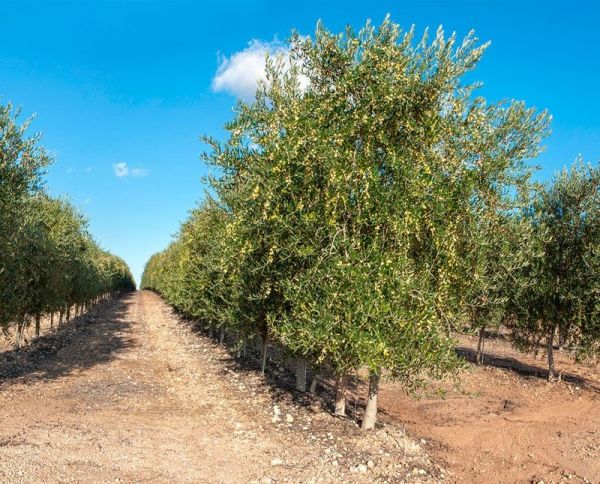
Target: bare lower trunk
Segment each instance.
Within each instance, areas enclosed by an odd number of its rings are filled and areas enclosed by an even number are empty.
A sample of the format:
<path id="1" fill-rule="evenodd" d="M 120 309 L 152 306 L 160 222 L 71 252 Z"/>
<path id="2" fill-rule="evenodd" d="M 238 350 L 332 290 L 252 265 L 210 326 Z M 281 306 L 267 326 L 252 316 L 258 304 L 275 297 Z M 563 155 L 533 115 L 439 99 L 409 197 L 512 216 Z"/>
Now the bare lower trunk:
<path id="1" fill-rule="evenodd" d="M 225 336 L 225 330 L 224 326 L 221 326 L 219 330 L 219 344 L 223 344 Z"/>
<path id="2" fill-rule="evenodd" d="M 304 358 L 297 358 L 296 363 L 296 389 L 302 392 L 306 392 L 306 379 L 307 363 Z"/>
<path id="3" fill-rule="evenodd" d="M 380 372 L 375 373 L 371 373 L 369 380 L 369 392 L 364 416 L 361 427 L 361 430 L 369 430 L 374 428 L 377 418 L 377 402 L 380 377 Z"/>
<path id="4" fill-rule="evenodd" d="M 209 324 L 208 333 L 209 338 L 212 339 L 213 335 L 213 329 L 212 324 Z"/>
<path id="5" fill-rule="evenodd" d="M 64 316 L 64 310 L 61 309 L 59 312 L 59 319 L 58 326 L 61 326 L 63 324 Z"/>
<path id="6" fill-rule="evenodd" d="M 484 357 L 485 335 L 485 327 L 481 327 L 479 331 L 479 334 L 476 358 L 478 366 L 483 364 Z"/>
<path id="7" fill-rule="evenodd" d="M 309 388 L 309 393 L 315 395 L 318 382 L 319 377 L 318 374 L 319 373 L 315 373 L 311 382 L 311 384 Z"/>
<path id="8" fill-rule="evenodd" d="M 39 338 L 40 334 L 41 320 L 41 315 L 39 314 L 38 313 L 35 317 L 35 334 L 36 338 Z"/>
<path id="9" fill-rule="evenodd" d="M 66 321 L 69 322 L 70 320 L 70 312 L 71 308 L 69 304 L 66 309 Z"/>
<path id="10" fill-rule="evenodd" d="M 549 372 L 548 377 L 549 381 L 553 381 L 555 377 L 554 354 L 553 348 L 554 334 L 554 329 L 547 335 L 547 352 L 548 366 Z"/>
<path id="11" fill-rule="evenodd" d="M 15 338 L 15 345 L 17 349 L 20 349 L 23 345 L 23 334 L 25 326 L 25 316 L 23 316 L 18 322 L 17 324 Z"/>
<path id="12" fill-rule="evenodd" d="M 340 374 L 336 375 L 335 403 L 335 415 L 341 416 L 345 416 L 346 398 L 346 390 L 347 378 L 345 372 Z"/>
<path id="13" fill-rule="evenodd" d="M 268 337 L 265 335 L 263 338 L 262 344 L 261 359 L 261 372 L 263 375 L 265 374 L 267 358 L 268 350 Z"/>
<path id="14" fill-rule="evenodd" d="M 53 329 L 54 319 L 54 312 L 51 312 L 50 315 L 50 325 L 51 329 Z"/>

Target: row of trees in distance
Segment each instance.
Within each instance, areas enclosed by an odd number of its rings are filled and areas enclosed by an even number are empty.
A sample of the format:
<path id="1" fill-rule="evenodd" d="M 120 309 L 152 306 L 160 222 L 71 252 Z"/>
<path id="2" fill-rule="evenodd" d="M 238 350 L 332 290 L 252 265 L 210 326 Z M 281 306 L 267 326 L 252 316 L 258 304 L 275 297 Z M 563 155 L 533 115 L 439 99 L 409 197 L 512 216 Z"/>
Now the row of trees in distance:
<path id="1" fill-rule="evenodd" d="M 193 319 L 234 331 L 242 342 L 259 335 L 263 342 L 263 370 L 268 342 L 273 340 L 298 358 L 300 372 L 308 361 L 316 367 L 327 367 L 336 377 L 336 413 L 344 414 L 346 375 L 361 368 L 369 371 L 369 388 L 363 429 L 375 426 L 378 388 L 382 373 L 411 385 L 455 371 L 460 364 L 452 337 L 453 331 L 480 330 L 480 353 L 485 333 L 502 325 L 510 329 L 518 346 L 530 350 L 547 341 L 550 366 L 555 334 L 579 354 L 599 349 L 599 170 L 579 163 L 545 187 L 533 184 L 531 163 L 549 129 L 550 116 L 517 102 L 490 103 L 475 93 L 478 85 L 465 83 L 465 75 L 476 67 L 485 49 L 471 33 L 461 42 L 439 30 L 416 41 L 414 29 L 404 32 L 388 18 L 380 25 L 334 35 L 319 24 L 313 38 L 291 36 L 289 57 L 267 58 L 267 75 L 252 103 L 239 102 L 225 142 L 204 138 L 212 149 L 203 157 L 213 169 L 204 201 L 192 212 L 172 244 L 147 262 L 141 286 L 160 292 L 168 302 Z"/>
<path id="2" fill-rule="evenodd" d="M 25 327 L 35 321 L 37 337 L 40 332 L 41 315 L 57 313 L 61 324 L 64 317 L 69 320 L 72 308 L 78 313 L 95 301 L 116 292 L 136 289 L 130 270 L 123 260 L 101 249 L 88 232 L 86 220 L 67 200 L 52 198 L 45 191 L 43 185 L 43 171 L 53 161 L 39 144 L 39 136 L 28 136 L 26 132 L 29 123 L 18 124 L 18 113 L 9 105 L 0 105 L 0 326 L 5 333 L 13 326 L 16 331 L 16 346 L 22 346 Z"/>

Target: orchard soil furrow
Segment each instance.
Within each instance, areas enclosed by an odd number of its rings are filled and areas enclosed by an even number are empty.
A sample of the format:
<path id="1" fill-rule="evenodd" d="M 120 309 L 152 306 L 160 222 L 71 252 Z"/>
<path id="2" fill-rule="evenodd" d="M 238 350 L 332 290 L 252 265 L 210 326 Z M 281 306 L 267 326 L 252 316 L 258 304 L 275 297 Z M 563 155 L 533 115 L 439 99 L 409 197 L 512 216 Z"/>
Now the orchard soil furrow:
<path id="1" fill-rule="evenodd" d="M 488 343 L 488 364 L 461 371 L 460 380 L 437 383 L 409 396 L 399 384 L 385 383 L 381 390 L 380 424 L 374 432 L 362 433 L 357 428 L 365 387 L 358 379 L 350 384 L 349 409 L 353 419 L 337 419 L 330 414 L 329 381 L 324 377 L 316 397 L 294 392 L 286 365 L 271 360 L 267 378 L 261 376 L 250 358 L 239 362 L 234 349 L 221 346 L 198 331 L 197 327 L 182 319 L 155 294 L 143 290 L 92 308 L 91 312 L 45 334 L 22 351 L 0 348 L 0 482 L 394 482 L 600 482 L 600 372 L 597 364 L 578 365 L 559 354 L 557 366 L 565 372 L 565 381 L 551 384 L 543 380 L 543 360 L 522 356 L 500 339 Z M 463 337 L 460 352 L 470 352 L 476 342 Z"/>
<path id="2" fill-rule="evenodd" d="M 405 480 L 435 481 L 443 471 L 433 464 L 420 444 L 406 437 L 401 427 L 390 426 L 364 436 L 353 421 L 336 419 L 320 407 L 320 399 L 299 401 L 293 394 L 270 384 L 257 371 L 238 366 L 229 351 L 199 333 L 179 317 L 152 292 L 136 292 L 95 308 L 89 313 L 44 336 L 25 349 L 0 353 L 0 482 L 303 482 L 397 482 Z"/>

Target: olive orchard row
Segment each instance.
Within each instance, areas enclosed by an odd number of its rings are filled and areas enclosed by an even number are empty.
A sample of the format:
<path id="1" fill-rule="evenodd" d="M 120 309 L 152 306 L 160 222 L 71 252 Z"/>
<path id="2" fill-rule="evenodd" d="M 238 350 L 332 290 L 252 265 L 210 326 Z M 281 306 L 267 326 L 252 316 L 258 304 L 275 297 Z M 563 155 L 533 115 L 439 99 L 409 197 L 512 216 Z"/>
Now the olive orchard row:
<path id="1" fill-rule="evenodd" d="M 52 161 L 38 142 L 39 136 L 26 137 L 27 122 L 19 126 L 16 121 L 17 116 L 10 105 L 0 106 L 0 326 L 6 333 L 11 326 L 15 327 L 17 348 L 22 345 L 25 328 L 35 320 L 36 337 L 40 332 L 41 315 L 48 314 L 53 324 L 54 313 L 58 313 L 59 324 L 70 318 L 72 309 L 78 314 L 94 302 L 120 291 L 135 289 L 135 284 L 127 266 L 121 259 L 101 249 L 88 232 L 86 220 L 67 200 L 51 198 L 43 189 L 43 171 Z"/>
<path id="2" fill-rule="evenodd" d="M 267 59 L 267 79 L 259 86 L 254 103 L 238 103 L 226 142 L 205 138 L 211 149 L 203 158 L 215 169 L 204 202 L 193 211 L 170 246 L 148 260 L 141 286 L 159 291 L 175 308 L 204 324 L 232 330 L 242 342 L 258 336 L 263 340 L 262 366 L 264 371 L 268 341 L 274 341 L 298 358 L 298 371 L 305 371 L 305 361 L 336 374 L 336 413 L 345 412 L 345 380 L 350 371 L 368 369 L 370 382 L 362 428 L 373 428 L 376 418 L 378 386 L 382 372 L 411 386 L 456 370 L 460 363 L 451 334 L 458 330 L 481 330 L 480 354 L 485 331 L 502 325 L 513 332 L 515 342 L 529 350 L 546 340 L 550 363 L 555 332 L 580 352 L 597 350 L 599 303 L 598 170 L 577 164 L 572 171 L 561 174 L 555 184 L 541 187 L 531 183 L 529 160 L 537 156 L 551 117 L 525 107 L 523 102 L 491 104 L 473 94 L 478 86 L 465 84 L 464 75 L 475 68 L 485 49 L 471 33 L 460 43 L 439 29 L 431 40 L 426 34 L 416 43 L 413 30 L 405 32 L 388 19 L 380 26 L 335 35 L 319 25 L 313 38 L 292 36 L 288 58 Z"/>

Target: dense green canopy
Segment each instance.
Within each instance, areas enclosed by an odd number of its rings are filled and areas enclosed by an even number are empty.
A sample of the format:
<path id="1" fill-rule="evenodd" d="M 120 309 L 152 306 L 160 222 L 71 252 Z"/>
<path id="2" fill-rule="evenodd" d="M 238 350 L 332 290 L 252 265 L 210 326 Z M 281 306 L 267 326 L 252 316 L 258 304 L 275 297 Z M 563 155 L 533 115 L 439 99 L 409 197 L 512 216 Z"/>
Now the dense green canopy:
<path id="1" fill-rule="evenodd" d="M 491 104 L 474 95 L 477 85 L 464 84 L 464 75 L 475 67 L 486 48 L 471 34 L 460 43 L 439 29 L 431 41 L 426 33 L 419 42 L 388 19 L 380 26 L 334 35 L 319 25 L 313 39 L 292 36 L 289 58 L 267 59 L 267 79 L 258 89 L 254 103 L 239 103 L 233 120 L 226 127 L 230 134 L 225 144 L 206 138 L 212 149 L 204 158 L 218 174 L 209 180 L 214 198 L 194 211 L 174 242 L 163 253 L 153 256 L 145 270 L 142 287 L 154 288 L 184 312 L 213 324 L 233 327 L 239 333 L 274 339 L 296 355 L 328 367 L 339 376 L 366 366 L 372 376 L 372 398 L 382 369 L 411 385 L 427 375 L 439 376 L 455 368 L 457 361 L 449 330 L 464 326 L 465 320 L 506 314 L 506 274 L 524 265 L 532 244 L 519 250 L 519 242 L 532 228 L 518 216 L 530 193 L 528 158 L 535 157 L 548 130 L 549 115 L 536 113 L 520 102 Z"/>
<path id="2" fill-rule="evenodd" d="M 9 104 L 0 108 L 0 326 L 5 330 L 12 324 L 24 325 L 29 317 L 57 311 L 61 312 L 74 305 L 84 305 L 102 295 L 119 291 L 135 289 L 135 283 L 125 262 L 101 249 L 88 232 L 86 220 L 68 201 L 49 197 L 43 190 L 42 181 L 43 169 L 52 162 L 39 145 L 39 137 L 26 137 L 27 122 L 20 127 L 16 122 L 16 116 Z"/>
<path id="3" fill-rule="evenodd" d="M 515 316 L 511 324 L 518 346 L 527 349 L 536 349 L 543 339 L 546 343 L 550 378 L 554 377 L 553 347 L 557 337 L 560 344 L 567 347 L 579 357 L 596 353 L 600 350 L 600 167 L 593 167 L 578 160 L 569 170 L 565 169 L 556 175 L 554 180 L 541 188 L 525 215 L 534 228 L 537 255 L 522 271 L 521 279 L 523 283 L 516 287 L 513 303 Z"/>

